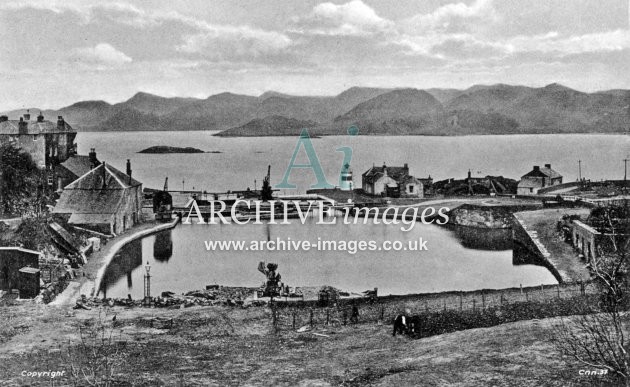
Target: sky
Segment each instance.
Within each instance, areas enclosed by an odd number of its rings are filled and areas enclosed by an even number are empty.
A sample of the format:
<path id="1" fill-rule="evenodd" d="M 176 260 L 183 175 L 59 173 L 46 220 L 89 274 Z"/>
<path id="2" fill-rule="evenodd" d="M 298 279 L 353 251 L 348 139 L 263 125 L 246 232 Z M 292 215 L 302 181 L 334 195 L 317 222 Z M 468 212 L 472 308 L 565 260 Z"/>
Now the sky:
<path id="1" fill-rule="evenodd" d="M 0 111 L 28 107 L 59 108 L 81 100 L 104 100 L 111 103 L 121 102 L 142 91 L 168 97 L 177 96 L 203 98 L 226 91 L 254 96 L 270 90 L 299 95 L 335 95 L 352 86 L 431 88 L 466 88 L 473 85 L 502 83 L 541 86 L 556 82 L 583 91 L 630 88 L 630 0 L 424 0 L 352 0 L 348 1 L 246 0 L 93 1 L 63 0 L 2 0 L 0 9 Z"/>

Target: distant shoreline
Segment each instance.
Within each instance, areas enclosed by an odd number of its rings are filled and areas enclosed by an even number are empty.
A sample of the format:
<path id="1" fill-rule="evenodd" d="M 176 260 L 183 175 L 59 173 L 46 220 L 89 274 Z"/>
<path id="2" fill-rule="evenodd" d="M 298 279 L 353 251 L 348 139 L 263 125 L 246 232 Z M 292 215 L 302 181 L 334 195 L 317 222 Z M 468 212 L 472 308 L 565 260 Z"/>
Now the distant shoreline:
<path id="1" fill-rule="evenodd" d="M 400 134 L 394 133 L 390 134 L 384 133 L 363 133 L 359 130 L 359 135 L 363 136 L 380 137 L 460 137 L 503 136 L 526 135 L 618 135 L 622 136 L 628 134 L 625 132 L 548 132 L 542 133 L 532 132 L 510 133 L 490 133 L 468 134 Z M 136 130 L 114 131 L 88 130 L 83 130 L 79 129 L 76 133 L 101 133 L 105 134 L 110 133 L 132 133 L 171 132 L 189 132 L 210 133 L 214 137 L 236 138 L 273 137 L 298 137 L 300 134 L 298 130 L 293 134 L 271 134 L 249 135 L 239 135 L 221 134 L 221 130 L 208 129 L 190 130 Z M 341 131 L 338 133 L 332 133 L 328 134 L 316 133 L 311 134 L 309 138 L 315 138 L 341 136 L 347 136 L 345 132 Z M 197 153 L 221 153 L 217 151 L 202 151 Z M 140 153 L 147 153 L 151 154 L 153 152 L 137 152 Z"/>

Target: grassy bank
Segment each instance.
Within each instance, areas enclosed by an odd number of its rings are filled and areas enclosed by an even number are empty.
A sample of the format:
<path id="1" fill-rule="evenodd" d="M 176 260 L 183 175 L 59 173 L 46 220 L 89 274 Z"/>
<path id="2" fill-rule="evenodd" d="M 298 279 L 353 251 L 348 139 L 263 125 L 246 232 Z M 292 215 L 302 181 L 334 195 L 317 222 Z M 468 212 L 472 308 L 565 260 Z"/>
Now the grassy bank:
<path id="1" fill-rule="evenodd" d="M 189 386 L 228 385 L 323 386 L 330 385 L 363 386 L 414 385 L 435 386 L 448 384 L 462 386 L 499 385 L 540 386 L 578 386 L 607 385 L 608 381 L 594 376 L 580 376 L 578 372 L 582 367 L 568 362 L 557 353 L 548 340 L 552 326 L 559 320 L 522 321 L 489 328 L 474 329 L 414 340 L 404 337 L 391 337 L 391 325 L 369 323 L 337 327 L 321 327 L 305 332 L 273 330 L 268 308 L 241 309 L 218 307 L 205 307 L 171 310 L 113 308 L 102 315 L 106 331 L 111 331 L 120 345 L 120 358 L 114 371 L 115 378 L 123 385 L 149 386 L 160 385 L 184 385 Z M 97 310 L 79 311 L 41 306 L 24 305 L 0 310 L 0 379 L 7 385 L 26 384 L 50 386 L 50 380 L 21 377 L 22 370 L 63 370 L 72 364 L 68 355 L 80 344 L 79 329 L 92 326 L 100 314 Z M 55 385 L 71 384 L 71 379 L 65 377 L 57 381 Z"/>

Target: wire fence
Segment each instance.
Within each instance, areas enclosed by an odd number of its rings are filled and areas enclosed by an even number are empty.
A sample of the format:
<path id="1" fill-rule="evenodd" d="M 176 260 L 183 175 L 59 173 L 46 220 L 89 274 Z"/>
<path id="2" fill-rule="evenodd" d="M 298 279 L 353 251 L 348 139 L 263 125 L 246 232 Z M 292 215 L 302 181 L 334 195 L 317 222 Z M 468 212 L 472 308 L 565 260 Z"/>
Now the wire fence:
<path id="1" fill-rule="evenodd" d="M 580 282 L 570 284 L 478 291 L 379 297 L 375 300 L 357 299 L 353 300 L 343 299 L 325 306 L 318 306 L 314 303 L 300 301 L 275 303 L 272 307 L 272 323 L 277 330 L 296 329 L 303 327 L 313 328 L 319 326 L 341 326 L 354 323 L 391 323 L 397 315 L 404 313 L 409 316 L 415 315 L 424 320 L 435 320 L 440 315 L 449 315 L 451 319 L 457 320 L 458 316 L 467 316 L 472 319 L 479 318 L 490 313 L 499 316 L 497 323 L 513 320 L 547 317 L 571 312 L 578 313 L 575 309 L 593 302 L 598 293 L 594 284 L 589 282 Z M 353 308 L 358 310 L 357 318 L 353 318 Z"/>

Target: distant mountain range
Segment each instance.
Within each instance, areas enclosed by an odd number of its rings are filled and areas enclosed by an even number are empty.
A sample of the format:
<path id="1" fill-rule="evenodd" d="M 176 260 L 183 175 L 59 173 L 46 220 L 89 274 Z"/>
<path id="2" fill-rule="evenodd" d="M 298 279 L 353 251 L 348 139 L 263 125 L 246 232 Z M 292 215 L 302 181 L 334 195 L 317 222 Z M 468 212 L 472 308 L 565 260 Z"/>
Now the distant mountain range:
<path id="1" fill-rule="evenodd" d="M 167 98 L 141 92 L 124 102 L 113 105 L 103 101 L 82 101 L 58 110 L 41 110 L 46 117 L 52 119 L 61 114 L 77 131 L 127 131 L 204 130 L 221 131 L 218 136 L 297 136 L 302 128 L 308 128 L 312 135 L 328 135 L 345 134 L 348 127 L 357 125 L 360 134 L 383 135 L 454 135 L 548 133 L 621 133 L 630 129 L 630 90 L 614 90 L 591 93 L 585 93 L 557 84 L 552 84 L 539 88 L 499 84 L 490 86 L 478 85 L 464 90 L 450 89 L 393 89 L 353 87 L 333 97 L 293 96 L 271 91 L 257 97 L 227 93 L 213 95 L 205 99 L 183 98 Z M 20 110 L 3 113 L 13 120 L 26 111 Z M 37 114 L 41 109 L 31 108 L 31 114 Z"/>

